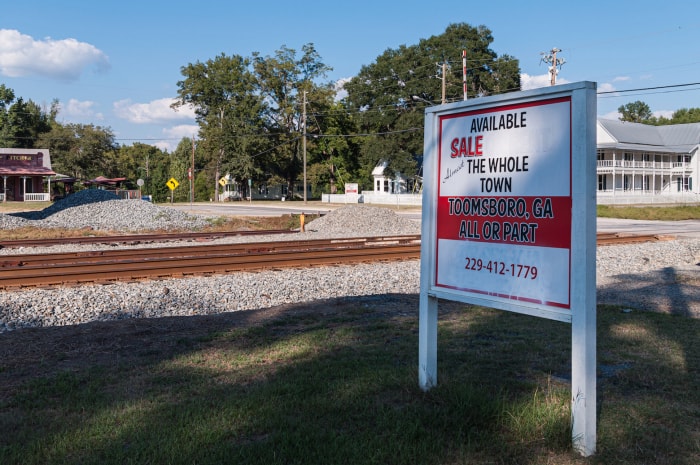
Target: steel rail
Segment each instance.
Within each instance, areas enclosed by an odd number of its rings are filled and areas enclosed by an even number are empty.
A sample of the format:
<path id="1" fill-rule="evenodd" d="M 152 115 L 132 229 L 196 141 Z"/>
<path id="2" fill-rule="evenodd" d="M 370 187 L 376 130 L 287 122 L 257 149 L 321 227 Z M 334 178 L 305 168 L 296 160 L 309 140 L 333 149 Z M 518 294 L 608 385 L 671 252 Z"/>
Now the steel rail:
<path id="1" fill-rule="evenodd" d="M 420 257 L 420 242 L 397 241 L 366 243 L 361 247 L 356 244 L 349 246 L 347 241 L 329 245 L 300 247 L 296 250 L 265 250 L 237 254 L 221 253 L 194 255 L 182 257 L 163 256 L 150 259 L 144 254 L 139 258 L 119 260 L 109 260 L 92 263 L 66 263 L 49 266 L 29 266 L 6 264 L 0 271 L 0 289 L 45 286 L 53 286 L 111 282 L 119 280 L 134 280 L 192 276 L 250 270 L 272 269 L 379 261 L 414 259 Z"/>
<path id="2" fill-rule="evenodd" d="M 41 247 L 70 244 L 132 244 L 189 240 L 211 240 L 228 237 L 241 236 L 295 234 L 299 231 L 281 229 L 283 230 L 257 230 L 210 232 L 156 233 L 120 235 L 64 237 L 56 238 L 32 239 L 0 240 L 0 248 Z"/>
<path id="3" fill-rule="evenodd" d="M 317 250 L 323 248 L 355 248 L 370 247 L 385 244 L 407 244 L 420 242 L 420 235 L 408 235 L 404 236 L 385 236 L 312 240 L 255 242 L 177 246 L 152 248 L 130 248 L 86 251 L 40 254 L 21 254 L 0 256 L 0 271 L 20 268 L 27 269 L 33 267 L 50 267 L 68 264 L 80 264 L 99 263 L 134 260 L 141 261 L 169 258 L 234 254 L 235 255 L 259 253 L 275 253 L 283 251 L 306 250 Z"/>
<path id="4" fill-rule="evenodd" d="M 624 235 L 617 233 L 602 233 L 597 236 L 597 246 L 620 245 L 647 242 L 652 242 L 672 239 L 668 236 L 652 235 Z"/>
<path id="5" fill-rule="evenodd" d="M 89 236 L 54 238 L 34 239 L 0 240 L 0 248 L 45 247 L 55 245 L 78 244 L 134 244 L 181 241 L 198 240 L 214 240 L 227 237 L 244 236 L 291 234 L 298 234 L 296 230 L 257 230 L 251 231 L 207 232 L 196 232 L 174 233 L 95 236 Z M 649 235 L 622 235 L 618 233 L 597 233 L 597 241 L 599 245 L 603 245 L 649 241 L 662 240 L 661 236 Z"/>
<path id="6" fill-rule="evenodd" d="M 199 275 L 274 268 L 297 267 L 364 262 L 380 260 L 415 259 L 420 257 L 420 235 L 374 237 L 339 239 L 199 245 L 181 247 L 139 248 L 54 254 L 33 254 L 0 256 L 0 289 L 37 286 L 49 286 L 86 283 L 101 283 L 119 280 L 132 280 Z M 662 240 L 659 235 L 630 236 L 605 235 L 598 237 L 598 245 L 604 245 Z"/>

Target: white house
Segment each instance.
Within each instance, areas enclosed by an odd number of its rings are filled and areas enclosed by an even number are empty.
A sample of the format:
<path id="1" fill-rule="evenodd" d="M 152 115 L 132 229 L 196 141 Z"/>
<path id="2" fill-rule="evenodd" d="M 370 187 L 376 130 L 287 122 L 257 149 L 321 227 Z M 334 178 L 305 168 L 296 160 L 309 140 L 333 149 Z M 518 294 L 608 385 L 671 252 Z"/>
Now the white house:
<path id="1" fill-rule="evenodd" d="M 378 195 L 385 194 L 391 194 L 406 193 L 406 179 L 399 173 L 390 173 L 387 169 L 389 163 L 385 160 L 380 160 L 373 170 L 372 173 L 374 185 L 373 193 Z"/>
<path id="2" fill-rule="evenodd" d="M 657 126 L 606 119 L 597 119 L 597 204 L 700 203 L 700 123 Z M 381 161 L 373 170 L 374 185 L 373 191 L 364 191 L 357 201 L 368 203 L 394 203 L 399 202 L 420 205 L 420 194 L 409 194 L 403 185 L 404 179 L 396 183 L 396 174 L 390 173 L 386 161 Z M 337 201 L 342 198 L 324 194 L 323 201 Z"/>
<path id="3" fill-rule="evenodd" d="M 658 126 L 604 119 L 597 120 L 597 203 L 602 204 L 627 203 L 671 203 L 700 202 L 700 184 L 697 179 L 700 172 L 700 123 Z"/>

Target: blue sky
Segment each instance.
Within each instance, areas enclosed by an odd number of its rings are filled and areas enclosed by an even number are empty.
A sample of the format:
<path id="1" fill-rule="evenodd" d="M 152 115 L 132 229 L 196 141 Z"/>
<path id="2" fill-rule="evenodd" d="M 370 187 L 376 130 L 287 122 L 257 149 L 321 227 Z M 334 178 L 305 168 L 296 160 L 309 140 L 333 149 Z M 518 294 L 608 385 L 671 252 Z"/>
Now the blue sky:
<path id="1" fill-rule="evenodd" d="M 309 0 L 302 2 L 234 2 L 212 1 L 194 2 L 150 0 L 132 1 L 26 0 L 7 2 L 0 11 L 0 82 L 15 91 L 16 96 L 48 106 L 55 98 L 61 102 L 60 122 L 93 124 L 111 128 L 122 146 L 141 141 L 172 151 L 181 138 L 196 135 L 197 127 L 190 111 L 173 112 L 168 104 L 176 95 L 181 66 L 211 59 L 221 54 L 250 56 L 255 51 L 272 56 L 282 45 L 299 50 L 304 44 L 313 43 L 325 63 L 333 68 L 327 78 L 334 81 L 352 77 L 387 49 L 416 44 L 420 39 L 443 33 L 449 24 L 461 22 L 489 27 L 494 38 L 492 49 L 499 55 L 506 54 L 519 58 L 524 89 L 549 85 L 548 66 L 541 62 L 541 53 L 559 47 L 558 57 L 565 58 L 556 82 L 596 81 L 600 91 L 652 88 L 700 82 L 700 4 L 688 0 L 552 2 L 534 0 L 489 2 L 443 0 L 439 2 L 360 0 L 340 2 Z M 598 95 L 598 116 L 615 117 L 618 106 L 638 100 L 646 102 L 655 114 L 668 116 L 676 109 L 700 106 L 700 85 Z"/>

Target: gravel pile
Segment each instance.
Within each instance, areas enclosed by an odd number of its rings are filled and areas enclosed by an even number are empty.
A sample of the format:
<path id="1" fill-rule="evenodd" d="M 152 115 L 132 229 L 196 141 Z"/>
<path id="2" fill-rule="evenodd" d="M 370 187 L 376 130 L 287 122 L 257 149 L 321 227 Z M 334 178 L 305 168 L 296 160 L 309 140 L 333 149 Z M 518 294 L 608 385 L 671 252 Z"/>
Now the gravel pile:
<path id="1" fill-rule="evenodd" d="M 350 237 L 357 236 L 373 235 L 377 236 L 403 234 L 420 234 L 420 223 L 396 214 L 392 209 L 359 205 L 351 205 L 334 210 L 323 216 L 311 221 L 305 229 L 307 232 Z"/>
<path id="2" fill-rule="evenodd" d="M 21 227 L 68 228 L 132 232 L 178 228 L 197 230 L 209 224 L 209 219 L 203 216 L 191 215 L 172 208 L 162 207 L 140 200 L 122 200 L 112 192 L 96 189 L 89 189 L 76 192 L 40 211 L 0 214 L 0 229 L 13 229 Z"/>
<path id="3" fill-rule="evenodd" d="M 417 261 L 283 270 L 140 282 L 50 289 L 32 289 L 0 293 L 0 332 L 26 327 L 63 326 L 98 320 L 212 314 L 334 298 L 374 295 L 379 299 L 390 293 L 419 294 L 420 268 Z M 599 247 L 597 257 L 598 302 L 700 317 L 699 273 L 697 264 L 700 260 L 700 241 L 695 238 L 631 245 Z M 308 223 L 304 236 L 310 238 L 419 233 L 419 223 L 396 214 L 388 209 L 363 206 L 346 206 Z M 105 200 L 84 205 L 76 205 L 50 214 L 43 220 L 25 221 L 47 221 L 73 208 L 86 221 L 93 216 L 103 216 L 102 220 L 112 225 L 133 222 L 125 220 L 137 209 L 140 214 L 166 210 L 141 201 Z M 238 237 L 235 241 L 248 240 L 290 239 L 290 235 L 262 238 Z M 52 252 L 75 250 L 75 246 L 50 247 Z M 8 249 L 0 249 L 0 255 L 18 252 Z M 205 219 L 187 216 L 194 224 Z M 122 211 L 120 205 L 138 205 Z M 48 251 L 24 250 L 29 253 Z M 115 207 L 102 208 L 115 202 Z"/>

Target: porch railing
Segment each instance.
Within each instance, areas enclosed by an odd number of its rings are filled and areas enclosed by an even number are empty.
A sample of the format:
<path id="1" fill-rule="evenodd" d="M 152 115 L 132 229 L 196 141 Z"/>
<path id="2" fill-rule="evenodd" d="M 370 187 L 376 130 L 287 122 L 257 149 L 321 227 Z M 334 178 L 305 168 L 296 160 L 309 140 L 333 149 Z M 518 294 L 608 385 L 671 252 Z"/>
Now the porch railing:
<path id="1" fill-rule="evenodd" d="M 25 202 L 34 201 L 49 201 L 50 199 L 50 194 L 48 193 L 25 193 L 24 196 L 24 200 Z"/>
<path id="2" fill-rule="evenodd" d="M 619 168 L 642 169 L 667 170 L 688 170 L 691 168 L 690 163 L 684 162 L 667 162 L 645 161 L 636 160 L 632 161 L 628 160 L 597 160 L 597 168 Z"/>

